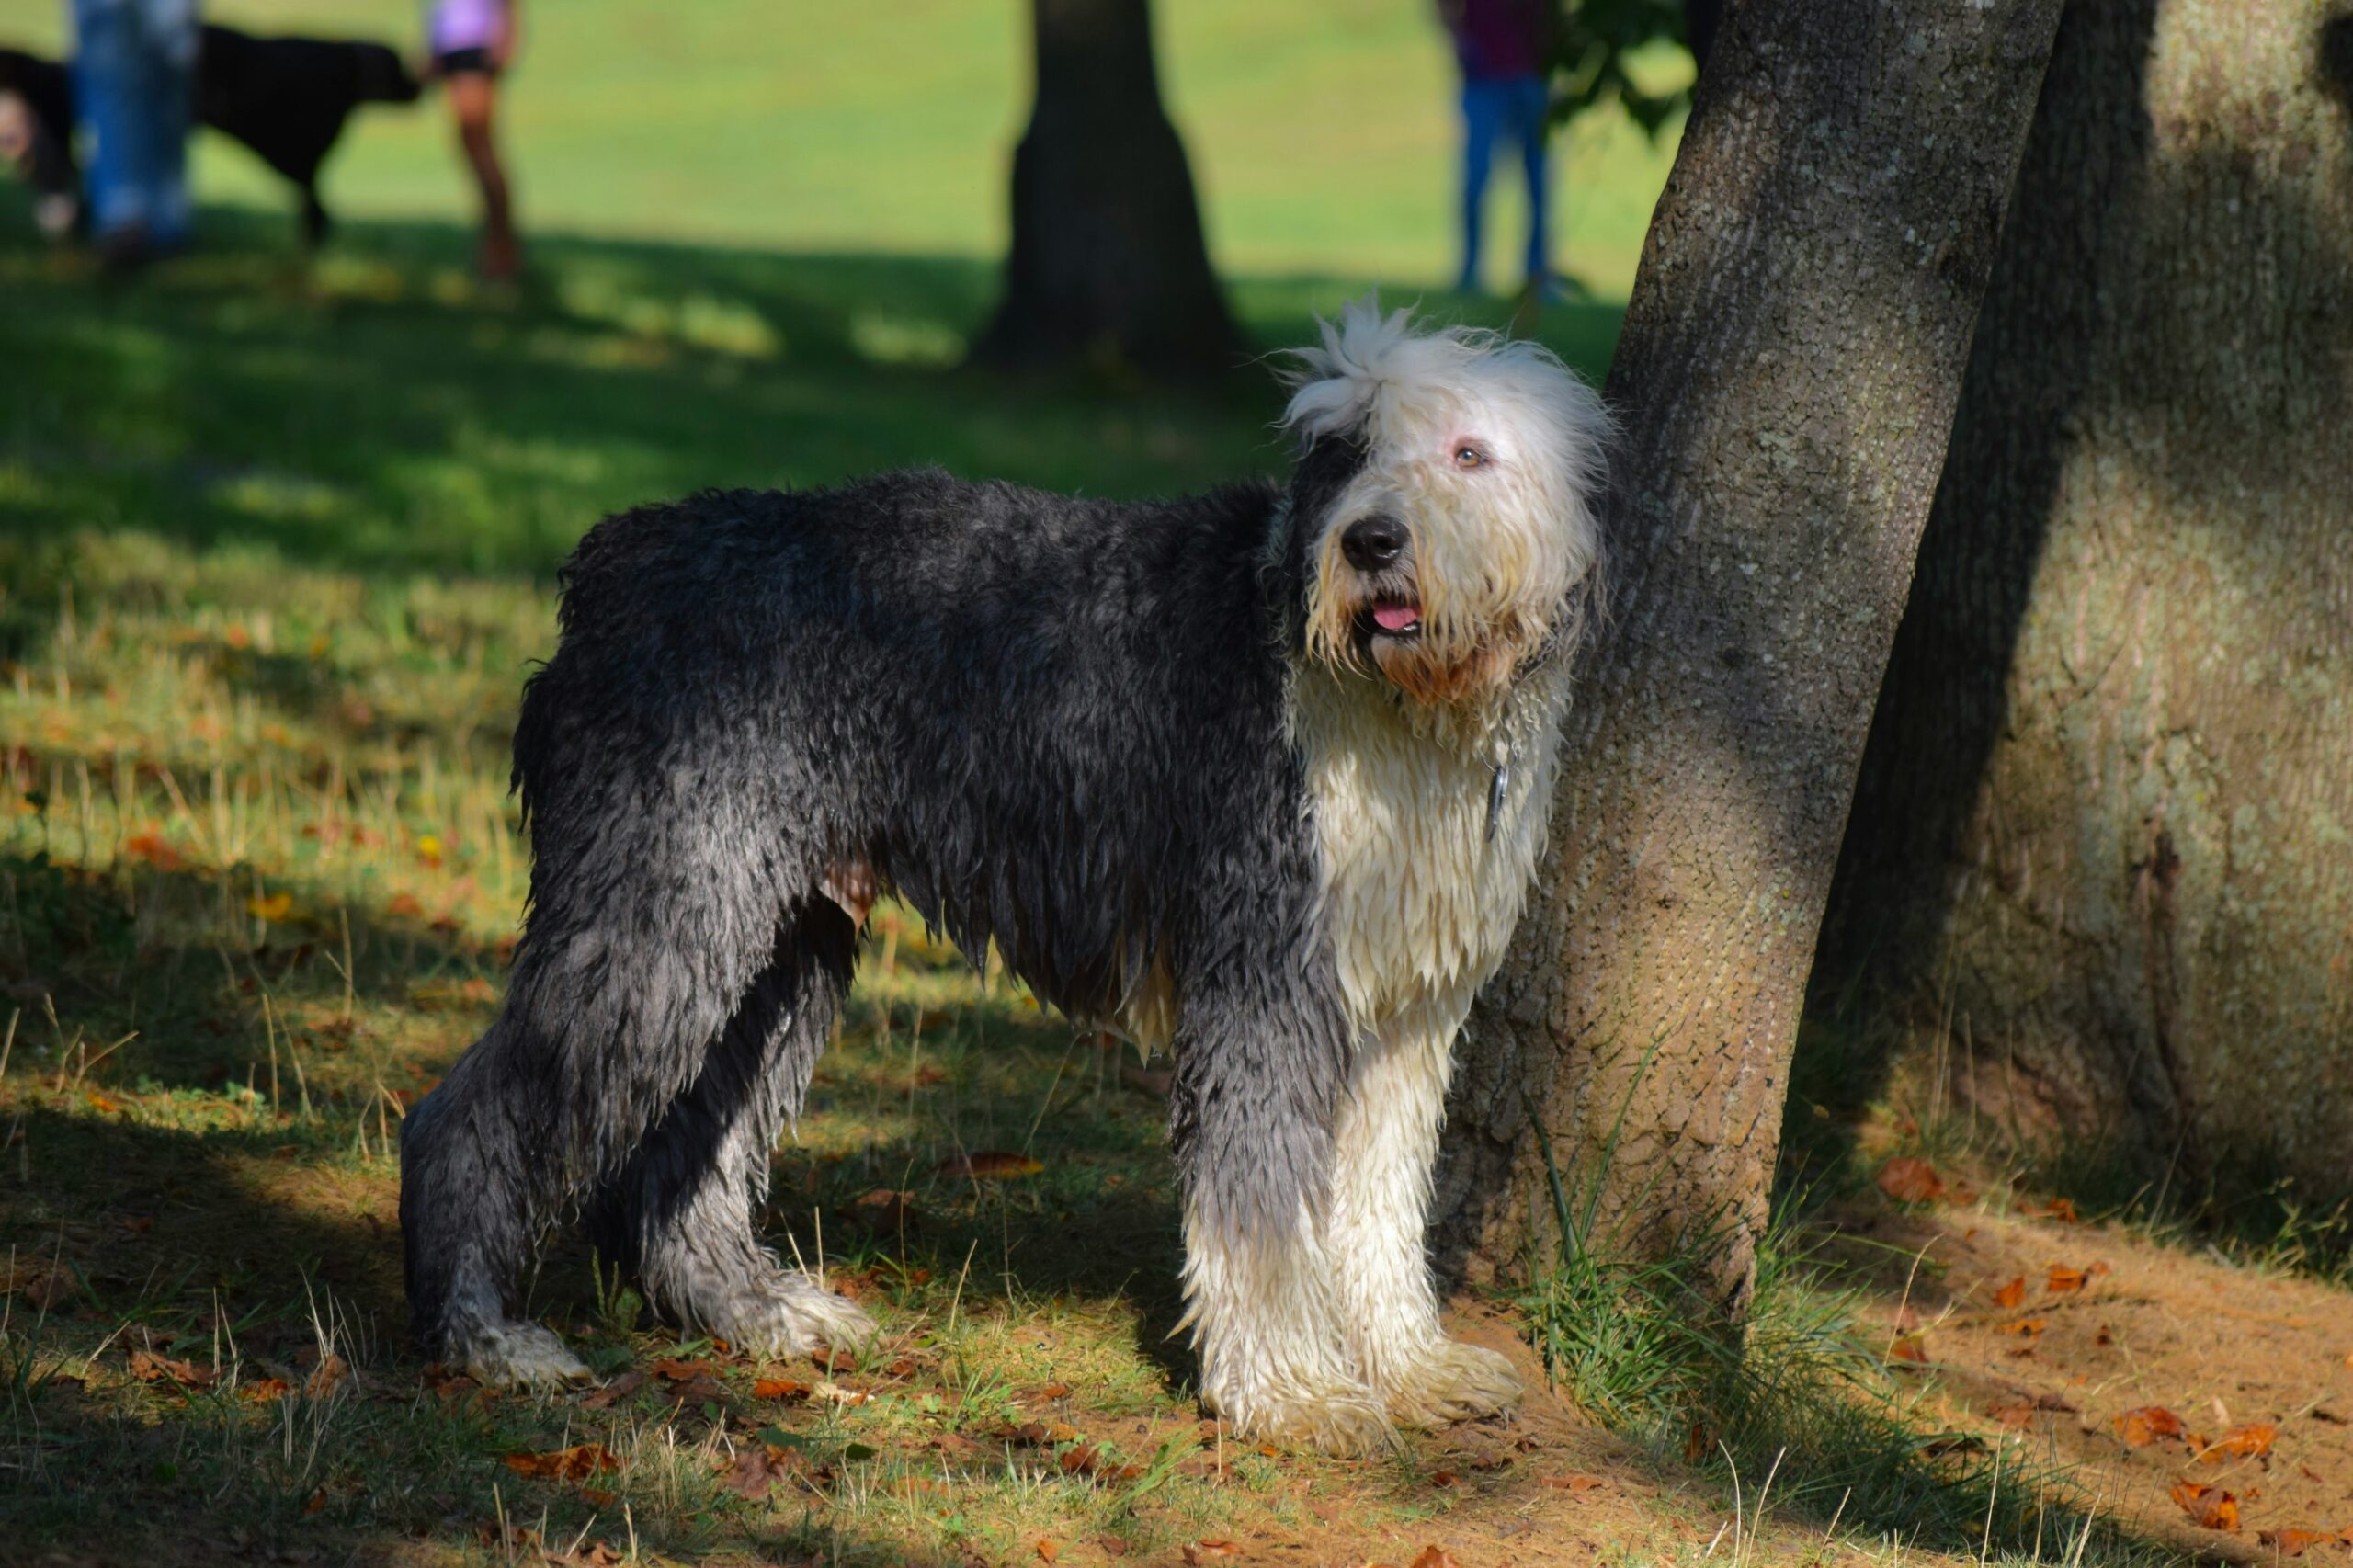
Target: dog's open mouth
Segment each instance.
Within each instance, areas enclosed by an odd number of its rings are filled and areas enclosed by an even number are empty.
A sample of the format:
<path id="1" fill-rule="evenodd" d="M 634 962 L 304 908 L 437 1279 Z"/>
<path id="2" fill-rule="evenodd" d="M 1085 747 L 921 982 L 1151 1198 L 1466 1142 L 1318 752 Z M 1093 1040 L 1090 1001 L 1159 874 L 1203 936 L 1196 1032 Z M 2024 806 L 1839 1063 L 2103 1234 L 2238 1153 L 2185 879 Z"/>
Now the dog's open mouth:
<path id="1" fill-rule="evenodd" d="M 1384 599 L 1374 604 L 1370 610 L 1371 628 L 1378 634 L 1397 638 L 1411 638 L 1418 636 L 1422 627 L 1421 607 L 1415 601 Z"/>

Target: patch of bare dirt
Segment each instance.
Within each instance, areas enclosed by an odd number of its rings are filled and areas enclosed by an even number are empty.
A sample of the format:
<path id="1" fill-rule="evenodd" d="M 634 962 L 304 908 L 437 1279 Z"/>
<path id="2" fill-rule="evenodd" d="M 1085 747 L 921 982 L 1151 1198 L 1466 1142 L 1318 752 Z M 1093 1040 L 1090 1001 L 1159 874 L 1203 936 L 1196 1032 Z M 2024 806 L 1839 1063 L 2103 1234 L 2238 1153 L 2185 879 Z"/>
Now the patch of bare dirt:
<path id="1" fill-rule="evenodd" d="M 1847 1233 L 1881 1245 L 1841 1249 L 1875 1283 L 1873 1317 L 1903 1376 L 1921 1381 L 1928 1408 L 1955 1429 L 2073 1470 L 2075 1484 L 2130 1527 L 2206 1557 L 2251 1561 L 2303 1555 L 2313 1562 L 2353 1562 L 2353 1293 L 2308 1280 L 2271 1276 L 2108 1227 L 2075 1222 L 2063 1203 L 2032 1218 L 1943 1202 L 1901 1208 L 1872 1198 L 1847 1216 Z"/>

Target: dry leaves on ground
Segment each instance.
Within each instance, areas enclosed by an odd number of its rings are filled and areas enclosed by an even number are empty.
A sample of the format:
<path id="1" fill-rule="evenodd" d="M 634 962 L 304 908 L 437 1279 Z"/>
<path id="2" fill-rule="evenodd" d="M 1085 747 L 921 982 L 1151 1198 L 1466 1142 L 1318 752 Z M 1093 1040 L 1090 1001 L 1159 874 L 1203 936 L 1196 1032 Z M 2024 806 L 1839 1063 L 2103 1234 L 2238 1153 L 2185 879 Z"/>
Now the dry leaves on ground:
<path id="1" fill-rule="evenodd" d="M 186 1388 L 202 1389 L 210 1387 L 216 1379 L 215 1371 L 197 1368 L 186 1360 L 168 1358 L 145 1349 L 134 1349 L 129 1357 L 129 1369 L 133 1377 L 143 1383 L 168 1381 Z"/>
<path id="2" fill-rule="evenodd" d="M 2006 1310 L 2015 1309 L 2022 1304 L 2026 1294 L 2024 1276 L 2018 1276 L 1999 1289 L 1994 1296 L 1995 1305 Z"/>
<path id="3" fill-rule="evenodd" d="M 584 1481 L 606 1471 L 617 1471 L 621 1467 L 619 1459 L 600 1443 L 588 1443 L 541 1453 L 518 1452 L 506 1455 L 503 1460 L 508 1468 L 524 1476 L 556 1481 Z"/>
<path id="4" fill-rule="evenodd" d="M 604 1386 L 582 1398 L 583 1408 L 603 1410 L 633 1394 L 645 1386 L 649 1380 L 644 1372 L 633 1369 L 620 1374 Z"/>
<path id="5" fill-rule="evenodd" d="M 2284 1558 L 2299 1557 L 2313 1545 L 2353 1545 L 2353 1531 L 2317 1530 L 2300 1528 L 2282 1528 L 2258 1531 L 2256 1539 L 2259 1544 Z"/>
<path id="6" fill-rule="evenodd" d="M 1944 1194 L 1946 1187 L 1938 1172 L 1925 1161 L 1905 1155 L 1888 1160 L 1878 1174 L 1877 1184 L 1884 1193 L 1899 1201 L 1910 1203 L 1924 1203 L 1932 1201 Z"/>
<path id="7" fill-rule="evenodd" d="M 2178 1415 L 2165 1407 L 2144 1406 L 2128 1410 L 2114 1418 L 2114 1426 L 2119 1436 L 2128 1446 L 2135 1448 L 2144 1447 L 2160 1440 L 2185 1437 L 2186 1429 Z"/>
<path id="8" fill-rule="evenodd" d="M 764 1499 L 778 1483 L 788 1483 L 808 1467 L 798 1452 L 774 1444 L 758 1444 L 742 1449 L 722 1472 L 721 1486 L 752 1502 Z"/>
<path id="9" fill-rule="evenodd" d="M 2170 1490 L 2170 1496 L 2204 1528 L 2234 1532 L 2240 1528 L 2238 1500 L 2234 1494 L 2225 1490 L 2191 1482 L 2178 1482 Z"/>
<path id="10" fill-rule="evenodd" d="M 2267 1423 L 2253 1423 L 2231 1428 L 2203 1450 L 2200 1457 L 2213 1460 L 2231 1456 L 2255 1458 L 2263 1457 L 2269 1453 L 2278 1437 L 2278 1426 Z"/>

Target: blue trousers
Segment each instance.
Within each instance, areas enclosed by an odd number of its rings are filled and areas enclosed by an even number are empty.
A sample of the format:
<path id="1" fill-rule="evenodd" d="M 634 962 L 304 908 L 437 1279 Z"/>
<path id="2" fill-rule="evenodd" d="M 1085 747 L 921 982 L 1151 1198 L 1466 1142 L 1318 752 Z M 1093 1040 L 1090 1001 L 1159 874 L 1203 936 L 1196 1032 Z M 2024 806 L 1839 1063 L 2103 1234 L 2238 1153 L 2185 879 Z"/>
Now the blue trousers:
<path id="1" fill-rule="evenodd" d="M 1461 187 L 1462 267 L 1457 287 L 1466 292 L 1478 286 L 1484 195 L 1498 142 L 1509 142 L 1518 152 L 1527 185 L 1529 223 L 1526 258 L 1526 278 L 1540 282 L 1549 277 L 1547 147 L 1549 92 L 1543 76 L 1531 74 L 1495 78 L 1466 78 L 1461 88 L 1461 109 L 1465 130 Z"/>
<path id="2" fill-rule="evenodd" d="M 194 73 L 199 44 L 197 0 L 71 0 L 77 43 L 74 70 L 78 117 L 95 140 L 85 175 L 94 231 L 99 237 L 142 227 L 150 243 L 167 247 L 185 241 L 190 222 L 186 173 L 186 142 L 192 118 Z"/>

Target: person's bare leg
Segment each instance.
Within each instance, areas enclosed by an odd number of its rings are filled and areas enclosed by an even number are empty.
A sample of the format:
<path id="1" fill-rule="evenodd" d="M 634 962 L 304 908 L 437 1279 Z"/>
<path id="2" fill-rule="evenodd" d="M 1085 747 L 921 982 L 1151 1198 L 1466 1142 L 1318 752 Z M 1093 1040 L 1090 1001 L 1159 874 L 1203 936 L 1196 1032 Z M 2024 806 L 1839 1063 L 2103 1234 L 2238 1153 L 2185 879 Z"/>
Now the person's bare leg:
<path id="1" fill-rule="evenodd" d="M 509 187 L 496 147 L 494 127 L 497 85 L 495 78 L 481 72 L 460 72 L 448 78 L 447 92 L 457 123 L 460 148 L 480 187 L 483 200 L 483 230 L 478 267 L 484 277 L 495 281 L 513 278 L 519 268 L 519 248 L 513 224 Z"/>

